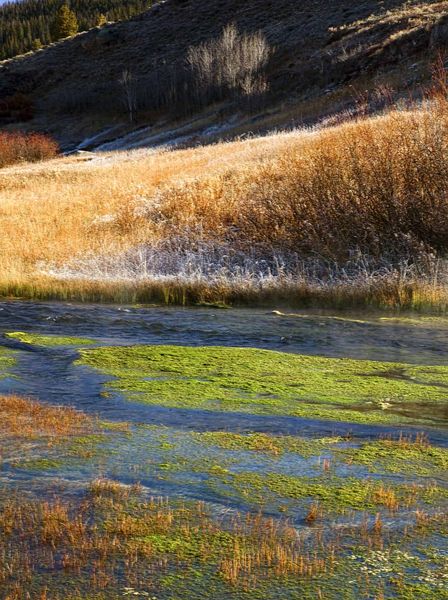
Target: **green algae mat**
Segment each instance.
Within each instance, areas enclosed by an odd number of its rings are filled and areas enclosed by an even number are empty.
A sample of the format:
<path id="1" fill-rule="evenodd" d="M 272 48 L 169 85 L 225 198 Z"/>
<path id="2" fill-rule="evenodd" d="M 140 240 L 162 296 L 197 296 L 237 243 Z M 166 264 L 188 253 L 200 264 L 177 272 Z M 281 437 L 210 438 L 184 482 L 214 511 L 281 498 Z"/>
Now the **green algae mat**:
<path id="1" fill-rule="evenodd" d="M 49 347 L 58 346 L 81 346 L 94 344 L 93 340 L 87 338 L 71 337 L 35 334 L 24 332 L 12 332 L 4 334 L 7 338 L 14 339 L 23 343 L 33 345 Z"/>
<path id="2" fill-rule="evenodd" d="M 280 415 L 349 422 L 402 424 L 443 422 L 448 404 L 448 366 L 418 366 L 407 364 L 300 355 L 248 348 L 160 346 L 133 346 L 129 347 L 108 347 L 81 350 L 78 364 L 88 365 L 113 378 L 109 385 L 111 391 L 121 392 L 131 401 L 176 408 L 237 412 L 264 415 Z"/>
<path id="3" fill-rule="evenodd" d="M 15 365 L 16 361 L 14 352 L 8 349 L 0 348 L 0 380 L 9 376 L 8 369 Z"/>

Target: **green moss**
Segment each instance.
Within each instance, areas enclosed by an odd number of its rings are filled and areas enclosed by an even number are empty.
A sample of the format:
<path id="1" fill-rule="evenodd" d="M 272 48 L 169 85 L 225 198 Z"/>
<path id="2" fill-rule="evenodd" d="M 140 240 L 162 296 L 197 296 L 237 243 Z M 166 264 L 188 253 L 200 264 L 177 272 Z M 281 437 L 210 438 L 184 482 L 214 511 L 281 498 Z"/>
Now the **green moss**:
<path id="1" fill-rule="evenodd" d="M 369 423 L 400 423 L 424 421 L 433 417 L 434 405 L 443 407 L 447 400 L 448 367 L 442 366 L 429 367 L 403 364 L 297 355 L 256 349 L 215 347 L 133 346 L 82 350 L 80 363 L 93 367 L 116 378 L 109 387 L 125 393 L 130 400 L 170 407 L 280 415 Z"/>
<path id="2" fill-rule="evenodd" d="M 435 589 L 429 585 L 423 583 L 413 584 L 402 584 L 401 582 L 396 596 L 397 600 L 448 600 L 448 590 L 444 589 Z"/>
<path id="3" fill-rule="evenodd" d="M 124 433 L 129 433 L 130 431 L 130 427 L 129 423 L 125 422 L 114 422 L 100 421 L 99 424 L 102 430 L 107 431 L 114 431 Z"/>
<path id="4" fill-rule="evenodd" d="M 178 471 L 182 469 L 182 465 L 178 462 L 166 462 L 164 463 L 160 463 L 158 464 L 158 468 L 163 471 Z"/>
<path id="5" fill-rule="evenodd" d="M 36 345 L 49 347 L 58 346 L 82 346 L 94 344 L 94 340 L 84 338 L 41 335 L 23 332 L 12 332 L 4 334 L 8 337 L 18 341 L 32 345 Z"/>
<path id="6" fill-rule="evenodd" d="M 135 537 L 136 541 L 150 546 L 152 551 L 157 554 L 173 556 L 180 560 L 200 560 L 204 555 L 204 546 L 207 546 L 207 561 L 211 561 L 221 553 L 227 549 L 231 549 L 237 537 L 235 534 L 221 530 L 216 530 L 211 532 L 196 530 L 190 531 L 187 536 L 184 531 L 176 529 L 168 533 L 153 534 L 141 537 Z"/>
<path id="7" fill-rule="evenodd" d="M 253 451 L 277 455 L 287 452 L 296 453 L 305 458 L 317 455 L 328 449 L 335 443 L 342 441 L 341 437 L 313 439 L 302 438 L 291 436 L 275 436 L 262 433 L 237 434 L 228 432 L 206 432 L 204 433 L 195 433 L 194 436 L 196 440 L 204 444 L 216 446 L 222 449 L 240 451 Z"/>
<path id="8" fill-rule="evenodd" d="M 71 447 L 80 446 L 85 447 L 83 446 L 88 446 L 95 445 L 102 442 L 106 439 L 105 435 L 101 434 L 90 434 L 83 436 L 79 436 L 71 438 Z"/>
<path id="9" fill-rule="evenodd" d="M 371 472 L 380 472 L 403 473 L 412 475 L 429 476 L 446 473 L 448 469 L 448 449 L 434 447 L 429 445 L 409 443 L 403 443 L 398 441 L 382 440 L 374 442 L 368 442 L 357 448 L 338 450 L 349 462 L 368 466 Z"/>
<path id="10" fill-rule="evenodd" d="M 32 459 L 15 463 L 15 467 L 20 469 L 34 471 L 41 471 L 54 470 L 61 469 L 65 464 L 63 460 L 48 458 L 35 458 L 37 459 Z"/>
<path id="11" fill-rule="evenodd" d="M 14 352 L 8 349 L 0 347 L 0 379 L 8 376 L 7 370 L 15 365 L 16 361 L 14 354 Z"/>
<path id="12" fill-rule="evenodd" d="M 266 494 L 269 492 L 280 498 L 287 498 L 297 500 L 309 499 L 318 502 L 326 508 L 337 512 L 349 509 L 368 511 L 390 506 L 389 501 L 397 502 L 398 506 L 416 502 L 421 502 L 431 505 L 447 497 L 448 491 L 435 485 L 430 487 L 401 485 L 393 485 L 385 486 L 383 482 L 376 480 L 364 480 L 351 477 L 341 478 L 329 475 L 325 477 L 316 478 L 310 477 L 299 477 L 275 473 L 262 474 L 249 472 L 235 473 L 229 473 L 222 477 L 222 482 L 232 488 L 243 498 L 262 503 L 266 500 Z"/>
<path id="13" fill-rule="evenodd" d="M 212 475 L 223 476 L 229 475 L 230 471 L 221 465 L 214 464 L 207 471 L 207 472 Z"/>
<path id="14" fill-rule="evenodd" d="M 72 438 L 66 440 L 63 450 L 68 457 L 82 459 L 88 459 L 105 454 L 106 450 L 100 446 L 107 439 L 105 434 L 97 433 L 99 434 L 91 434 L 84 436 L 79 436 Z M 110 450 L 108 452 L 110 455 Z"/>

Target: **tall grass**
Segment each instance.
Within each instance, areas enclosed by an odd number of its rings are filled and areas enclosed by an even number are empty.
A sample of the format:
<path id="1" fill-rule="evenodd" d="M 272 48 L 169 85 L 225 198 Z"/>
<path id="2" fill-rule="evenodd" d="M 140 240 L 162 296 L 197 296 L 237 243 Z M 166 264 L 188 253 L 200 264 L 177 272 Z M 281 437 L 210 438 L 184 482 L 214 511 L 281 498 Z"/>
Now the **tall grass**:
<path id="1" fill-rule="evenodd" d="M 448 103 L 426 105 L 423 109 L 406 112 L 393 111 L 386 116 L 357 121 L 319 132 L 279 152 L 269 161 L 255 167 L 234 169 L 164 190 L 158 209 L 167 234 L 200 224 L 201 234 L 209 238 L 230 241 L 240 249 L 266 248 L 297 253 L 302 257 L 316 257 L 341 265 L 357 256 L 396 263 L 430 254 L 443 254 L 448 248 Z"/>
<path id="2" fill-rule="evenodd" d="M 238 302 L 272 302 L 373 305 L 446 310 L 448 273 L 445 258 L 448 248 L 448 102 L 446 93 L 440 91 L 419 105 L 406 109 L 391 108 L 387 114 L 354 120 L 336 126 L 179 151 L 110 155 L 86 164 L 67 160 L 34 167 L 10 169 L 0 175 L 1 202 L 0 225 L 6 235 L 0 241 L 0 289 L 14 295 L 103 299 L 139 298 L 183 302 L 217 299 Z"/>

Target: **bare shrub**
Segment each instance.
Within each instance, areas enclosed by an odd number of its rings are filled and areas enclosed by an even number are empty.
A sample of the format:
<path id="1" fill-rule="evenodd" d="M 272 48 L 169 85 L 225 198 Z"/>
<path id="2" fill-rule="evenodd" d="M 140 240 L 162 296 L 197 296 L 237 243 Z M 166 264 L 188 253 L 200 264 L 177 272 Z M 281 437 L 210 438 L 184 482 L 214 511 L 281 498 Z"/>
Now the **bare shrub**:
<path id="1" fill-rule="evenodd" d="M 421 111 L 404 113 L 393 112 L 386 118 L 352 123 L 323 132 L 304 148 L 287 151 L 277 162 L 260 173 L 259 180 L 243 203 L 237 220 L 239 229 L 245 232 L 245 239 L 293 249 L 303 256 L 320 256 L 339 263 L 348 260 L 354 252 L 395 260 L 414 259 L 431 252 L 444 253 L 448 251 L 448 164 L 446 151 L 448 136 L 448 106 L 433 105 Z"/>
<path id="2" fill-rule="evenodd" d="M 214 102 L 231 99 L 244 109 L 251 111 L 261 107 L 267 95 L 269 87 L 265 72 L 272 50 L 262 33 L 240 33 L 234 25 L 228 25 L 223 31 L 220 37 L 188 49 L 185 57 L 170 63 L 162 57 L 153 60 L 148 72 L 143 73 L 136 64 L 126 67 L 107 83 L 95 83 L 84 88 L 70 87 L 61 88 L 52 93 L 48 99 L 49 110 L 60 113 L 69 111 L 79 113 L 101 107 L 101 112 L 125 112 L 132 124 L 141 112 L 169 112 L 175 117 L 188 115 Z M 3 108 L 0 104 L 0 118 Z"/>
<path id="3" fill-rule="evenodd" d="M 345 264 L 358 256 L 366 256 L 370 262 L 387 260 L 392 264 L 408 261 L 422 262 L 432 255 L 446 256 L 448 248 L 448 101 L 440 99 L 407 111 L 393 110 L 386 116 L 357 120 L 338 126 L 318 131 L 274 155 L 272 159 L 249 169 L 234 168 L 218 175 L 206 175 L 184 185 L 174 186 L 164 192 L 162 211 L 164 221 L 176 230 L 199 221 L 210 239 L 221 239 L 244 251 L 259 247 L 283 253 L 295 253 L 304 258 L 318 258 L 336 264 Z"/>
<path id="4" fill-rule="evenodd" d="M 0 167 L 2 167 L 20 162 L 34 162 L 51 158 L 57 155 L 59 150 L 57 143 L 51 138 L 45 135 L 34 133 L 33 134 L 0 132 Z"/>

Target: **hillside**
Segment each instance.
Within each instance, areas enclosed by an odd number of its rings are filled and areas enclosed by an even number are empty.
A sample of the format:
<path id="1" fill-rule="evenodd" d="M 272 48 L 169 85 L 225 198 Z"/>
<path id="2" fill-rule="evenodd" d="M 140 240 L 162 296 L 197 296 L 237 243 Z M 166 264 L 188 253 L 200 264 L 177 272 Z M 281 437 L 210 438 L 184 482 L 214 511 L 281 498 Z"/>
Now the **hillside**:
<path id="1" fill-rule="evenodd" d="M 137 130 L 122 147 L 154 145 L 179 137 L 189 143 L 247 132 L 262 132 L 276 127 L 295 126 L 321 120 L 337 113 L 378 111 L 392 99 L 418 94 L 421 85 L 428 81 L 433 62 L 448 40 L 448 2 L 390 0 L 330 1 L 314 0 L 240 1 L 168 0 L 127 21 L 96 28 L 39 51 L 0 63 L 0 96 L 7 104 L 15 94 L 30 104 L 26 122 L 20 122 L 20 110 L 4 110 L 1 114 L 4 126 L 47 131 L 55 136 L 65 149 L 73 148 L 96 133 L 99 138 L 83 143 L 83 149 L 95 147 Z M 256 102 L 249 105 L 230 95 L 210 95 L 207 101 L 196 102 L 197 83 L 186 69 L 190 49 L 217 40 L 228 23 L 234 23 L 241 34 L 262 36 L 269 48 L 269 59 L 262 68 L 266 84 Z M 176 131 L 164 138 L 157 135 L 174 127 Z M 129 95 L 133 106 L 132 123 L 129 119 Z M 126 88 L 126 76 L 131 83 Z"/>

